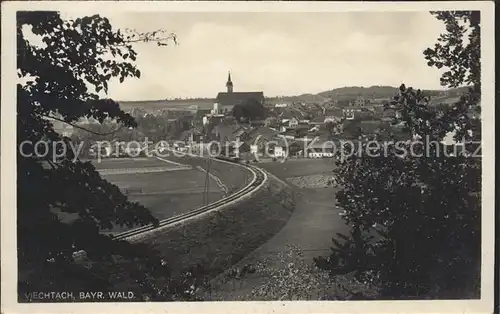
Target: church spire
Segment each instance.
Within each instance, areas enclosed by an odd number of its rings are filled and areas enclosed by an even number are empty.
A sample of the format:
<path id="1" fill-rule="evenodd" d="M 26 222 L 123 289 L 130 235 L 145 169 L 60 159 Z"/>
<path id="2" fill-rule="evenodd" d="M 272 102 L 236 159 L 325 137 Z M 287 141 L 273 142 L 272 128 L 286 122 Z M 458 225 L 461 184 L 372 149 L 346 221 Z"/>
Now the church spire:
<path id="1" fill-rule="evenodd" d="M 231 80 L 231 75 L 229 71 L 228 74 L 228 80 L 226 84 L 227 90 L 228 93 L 232 93 L 233 91 L 233 84 Z"/>

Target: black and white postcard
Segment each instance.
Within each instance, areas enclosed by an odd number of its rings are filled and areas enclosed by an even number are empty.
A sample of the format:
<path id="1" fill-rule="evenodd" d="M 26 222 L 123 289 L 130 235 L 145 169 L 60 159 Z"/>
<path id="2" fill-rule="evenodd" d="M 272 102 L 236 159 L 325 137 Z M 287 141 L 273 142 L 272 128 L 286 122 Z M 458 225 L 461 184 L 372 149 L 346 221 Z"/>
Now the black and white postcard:
<path id="1" fill-rule="evenodd" d="M 64 1 L 2 1 L 1 126 L 1 261 L 2 313 L 315 313 L 350 312 L 489 313 L 493 312 L 494 202 L 494 3 L 485 1 L 441 2 L 360 2 Z"/>

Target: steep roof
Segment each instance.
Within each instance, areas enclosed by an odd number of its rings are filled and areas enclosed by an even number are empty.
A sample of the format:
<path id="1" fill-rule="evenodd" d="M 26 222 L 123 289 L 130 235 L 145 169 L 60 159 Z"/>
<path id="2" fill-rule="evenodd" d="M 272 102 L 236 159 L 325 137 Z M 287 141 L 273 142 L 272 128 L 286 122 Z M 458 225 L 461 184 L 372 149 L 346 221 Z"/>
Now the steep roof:
<path id="1" fill-rule="evenodd" d="M 216 102 L 223 106 L 231 106 L 235 105 L 242 104 L 251 99 L 255 99 L 255 100 L 263 102 L 264 100 L 264 96 L 263 92 L 233 92 L 229 93 L 225 92 L 219 92 L 216 98 Z"/>
<path id="2" fill-rule="evenodd" d="M 228 124 L 220 123 L 214 127 L 212 131 L 212 133 L 217 134 L 220 136 L 220 141 L 232 141 L 236 140 L 236 137 L 242 134 L 238 134 L 240 130 L 245 130 L 240 126 L 236 124 Z"/>
<path id="3" fill-rule="evenodd" d="M 315 117 L 308 123 L 323 123 L 325 119 L 325 117 L 323 116 L 317 116 L 319 117 Z"/>
<path id="4" fill-rule="evenodd" d="M 289 111 L 284 111 L 286 112 L 282 112 L 279 117 L 282 119 L 297 119 L 293 113 Z"/>
<path id="5" fill-rule="evenodd" d="M 343 112 L 342 109 L 327 109 L 325 112 L 325 116 L 330 116 L 341 117 L 343 116 Z"/>
<path id="6" fill-rule="evenodd" d="M 383 117 L 387 118 L 391 118 L 395 117 L 396 113 L 396 110 L 395 110 L 391 108 L 388 108 L 384 110 L 382 114 L 383 116 Z"/>
<path id="7" fill-rule="evenodd" d="M 209 114 L 210 114 L 211 110 L 209 109 L 199 109 L 196 111 L 195 118 L 201 118 L 206 115 Z"/>

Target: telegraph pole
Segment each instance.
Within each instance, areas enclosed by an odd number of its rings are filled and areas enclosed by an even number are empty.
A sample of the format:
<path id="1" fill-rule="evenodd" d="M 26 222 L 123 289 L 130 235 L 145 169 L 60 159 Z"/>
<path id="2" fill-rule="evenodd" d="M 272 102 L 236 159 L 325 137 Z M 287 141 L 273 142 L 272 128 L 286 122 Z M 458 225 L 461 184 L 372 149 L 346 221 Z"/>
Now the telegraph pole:
<path id="1" fill-rule="evenodd" d="M 210 174 L 210 162 L 211 164 L 210 154 L 209 154 L 207 162 L 207 170 L 206 188 L 206 205 L 210 204 L 209 203 L 209 192 Z"/>

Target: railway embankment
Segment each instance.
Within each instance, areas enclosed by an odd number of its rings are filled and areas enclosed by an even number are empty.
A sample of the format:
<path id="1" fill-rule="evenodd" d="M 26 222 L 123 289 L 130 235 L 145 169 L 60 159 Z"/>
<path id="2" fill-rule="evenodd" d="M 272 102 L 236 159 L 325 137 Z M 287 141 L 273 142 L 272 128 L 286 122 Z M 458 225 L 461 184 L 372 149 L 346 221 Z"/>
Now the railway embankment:
<path id="1" fill-rule="evenodd" d="M 272 176 L 268 176 L 267 179 L 259 189 L 220 210 L 209 212 L 191 221 L 177 225 L 149 236 L 142 241 L 150 244 L 162 253 L 173 271 L 172 276 L 179 275 L 192 267 L 197 267 L 203 270 L 202 275 L 208 279 L 226 270 L 267 241 L 285 225 L 295 208 L 295 193 L 288 185 Z"/>

